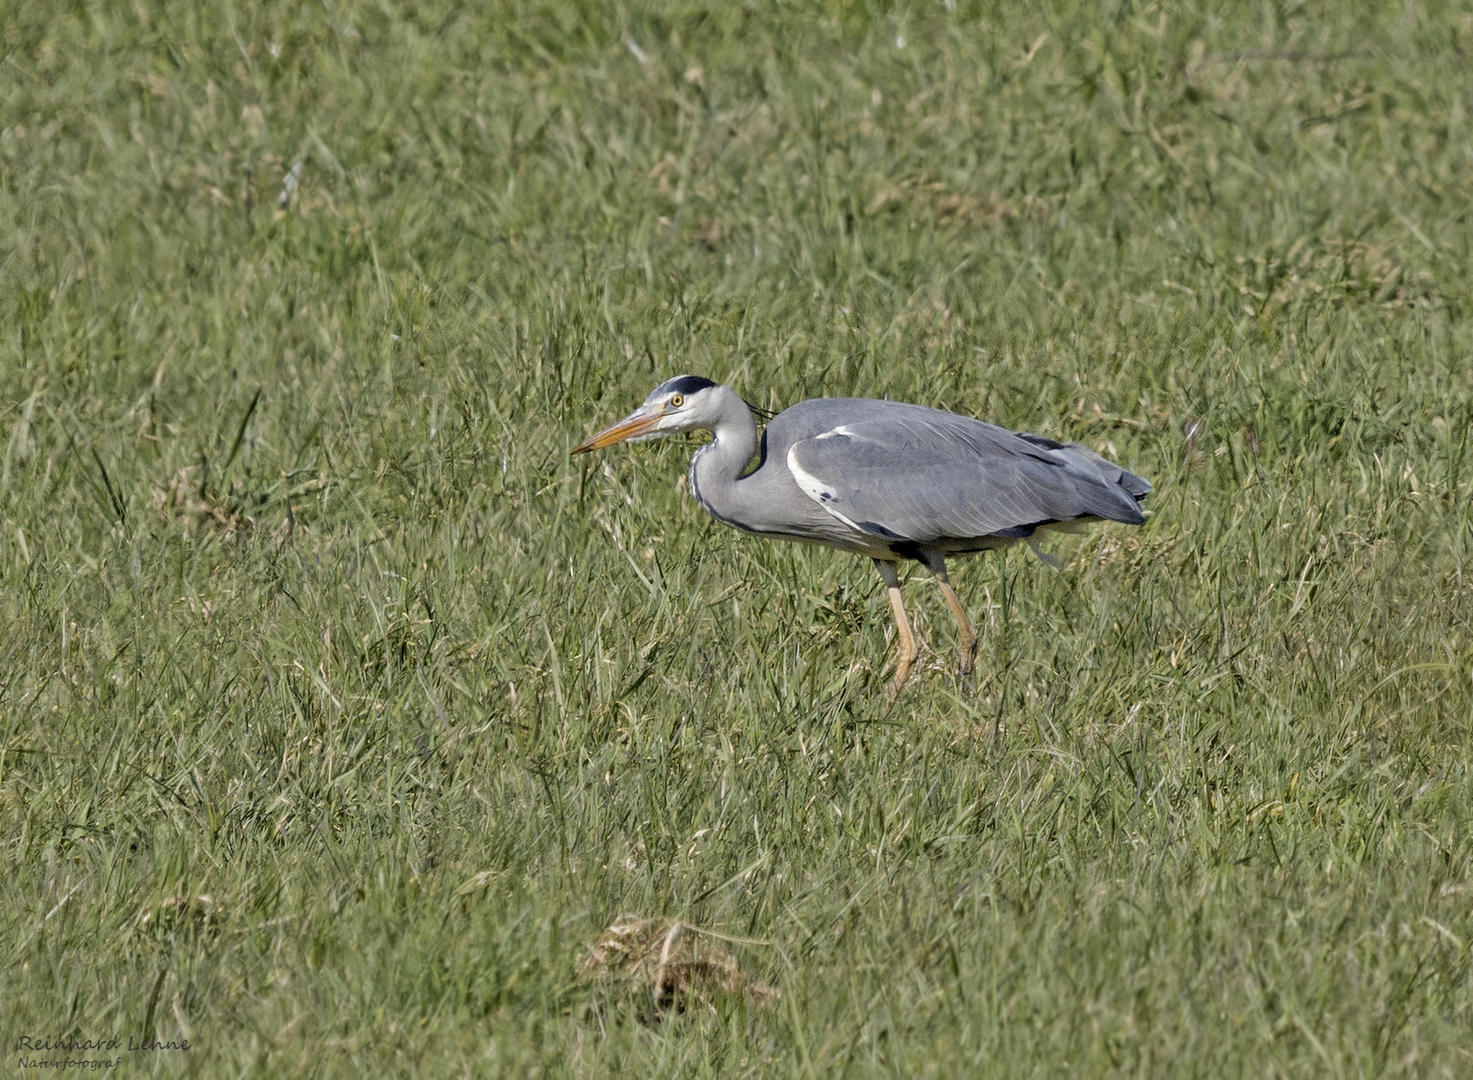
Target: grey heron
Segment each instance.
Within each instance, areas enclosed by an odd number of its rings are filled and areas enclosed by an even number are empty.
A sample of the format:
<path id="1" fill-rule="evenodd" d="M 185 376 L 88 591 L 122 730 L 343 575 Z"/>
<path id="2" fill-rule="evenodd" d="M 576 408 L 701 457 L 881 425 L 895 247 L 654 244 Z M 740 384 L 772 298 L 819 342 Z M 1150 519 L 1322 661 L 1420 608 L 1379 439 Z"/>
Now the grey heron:
<path id="1" fill-rule="evenodd" d="M 688 486 L 697 500 L 719 522 L 758 536 L 815 543 L 869 557 L 883 579 L 896 623 L 899 650 L 890 695 L 893 700 L 907 680 L 919 651 L 901 598 L 897 568 L 899 560 L 919 561 L 935 577 L 959 628 L 961 675 L 970 673 L 978 638 L 947 577 L 946 558 L 1036 541 L 1037 532 L 1105 520 L 1137 525 L 1145 521 L 1139 505 L 1152 489 L 1149 482 L 1083 446 L 1010 430 L 953 413 L 898 401 L 854 398 L 819 398 L 802 401 L 771 418 L 760 438 L 752 410 L 734 390 L 699 376 L 681 375 L 660 384 L 637 410 L 579 444 L 571 453 L 581 454 L 625 441 L 637 442 L 704 429 L 714 436 L 692 456 Z"/>

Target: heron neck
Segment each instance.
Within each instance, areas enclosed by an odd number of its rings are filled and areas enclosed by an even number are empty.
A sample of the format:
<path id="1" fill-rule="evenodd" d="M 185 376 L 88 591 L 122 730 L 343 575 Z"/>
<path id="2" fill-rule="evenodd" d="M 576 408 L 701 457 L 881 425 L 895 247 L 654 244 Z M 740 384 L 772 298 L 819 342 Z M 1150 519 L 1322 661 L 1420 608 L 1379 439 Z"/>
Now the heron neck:
<path id="1" fill-rule="evenodd" d="M 713 440 L 698 451 L 692 459 L 689 478 L 693 494 L 712 515 L 726 523 L 750 519 L 741 477 L 758 448 L 757 426 L 749 410 L 738 398 L 735 407 L 727 412 L 713 429 Z"/>

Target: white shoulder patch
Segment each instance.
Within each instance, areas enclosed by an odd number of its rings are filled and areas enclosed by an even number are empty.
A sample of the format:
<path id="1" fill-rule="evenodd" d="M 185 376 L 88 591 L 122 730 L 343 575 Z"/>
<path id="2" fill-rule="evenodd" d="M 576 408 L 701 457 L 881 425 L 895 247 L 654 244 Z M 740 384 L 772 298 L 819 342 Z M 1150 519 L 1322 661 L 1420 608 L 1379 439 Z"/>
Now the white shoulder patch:
<path id="1" fill-rule="evenodd" d="M 837 495 L 832 486 L 802 468 L 798 463 L 797 450 L 801 443 L 795 443 L 789 450 L 787 456 L 787 465 L 791 475 L 802 491 L 812 499 L 829 514 L 857 532 L 864 532 L 853 521 L 838 510 L 835 505 Z M 842 427 L 816 437 L 820 439 L 846 433 Z"/>
<path id="2" fill-rule="evenodd" d="M 849 437 L 854 434 L 851 428 L 845 425 L 841 425 L 829 431 L 816 436 L 817 439 L 824 439 L 836 437 Z"/>

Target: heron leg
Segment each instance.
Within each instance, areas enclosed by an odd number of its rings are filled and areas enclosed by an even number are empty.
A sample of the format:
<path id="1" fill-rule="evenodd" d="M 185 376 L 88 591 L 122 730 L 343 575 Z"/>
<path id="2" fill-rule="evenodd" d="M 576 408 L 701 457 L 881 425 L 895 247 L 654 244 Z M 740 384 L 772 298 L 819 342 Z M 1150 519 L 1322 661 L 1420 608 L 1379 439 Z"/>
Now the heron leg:
<path id="1" fill-rule="evenodd" d="M 896 563 L 875 558 L 874 563 L 885 584 L 896 623 L 899 642 L 899 651 L 896 662 L 896 669 L 887 700 L 893 702 L 906 682 L 919 651 L 909 624 L 901 596 Z"/>
<path id="2" fill-rule="evenodd" d="M 971 673 L 977 647 L 978 637 L 949 581 L 943 557 L 935 556 L 924 561 L 927 567 L 935 577 L 946 601 L 957 623 L 959 632 L 960 672 L 963 679 Z"/>

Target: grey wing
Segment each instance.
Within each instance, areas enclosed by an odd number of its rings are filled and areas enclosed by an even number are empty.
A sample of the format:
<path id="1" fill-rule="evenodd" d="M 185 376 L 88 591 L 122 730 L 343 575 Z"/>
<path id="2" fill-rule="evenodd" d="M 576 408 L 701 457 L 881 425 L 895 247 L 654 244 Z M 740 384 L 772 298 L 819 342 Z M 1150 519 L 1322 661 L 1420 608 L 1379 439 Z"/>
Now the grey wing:
<path id="1" fill-rule="evenodd" d="M 829 513 L 865 533 L 887 539 L 926 543 L 946 539 L 1028 537 L 1039 525 L 1098 517 L 1137 525 L 1144 520 L 1136 503 L 1150 490 L 1150 484 L 1078 444 L 1061 444 L 1039 436 L 1022 435 L 963 417 L 929 411 L 923 414 L 855 422 L 794 443 L 788 451 L 788 467 L 801 488 Z"/>

